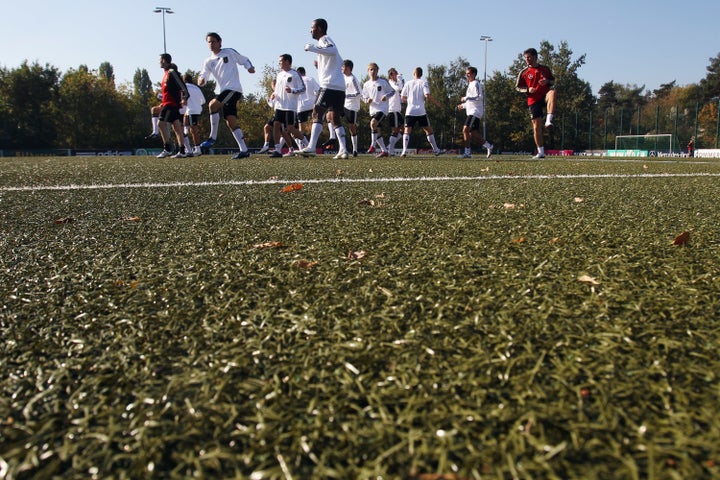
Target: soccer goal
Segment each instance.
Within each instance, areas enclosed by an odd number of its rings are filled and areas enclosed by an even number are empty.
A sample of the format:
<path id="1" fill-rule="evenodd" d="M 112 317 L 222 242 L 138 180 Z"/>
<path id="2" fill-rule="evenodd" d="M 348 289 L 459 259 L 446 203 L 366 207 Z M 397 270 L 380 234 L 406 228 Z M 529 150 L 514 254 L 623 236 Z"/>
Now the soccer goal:
<path id="1" fill-rule="evenodd" d="M 644 151 L 651 156 L 668 155 L 673 153 L 675 145 L 673 141 L 673 134 L 649 134 L 645 135 L 620 135 L 615 137 L 615 150 L 634 151 Z"/>

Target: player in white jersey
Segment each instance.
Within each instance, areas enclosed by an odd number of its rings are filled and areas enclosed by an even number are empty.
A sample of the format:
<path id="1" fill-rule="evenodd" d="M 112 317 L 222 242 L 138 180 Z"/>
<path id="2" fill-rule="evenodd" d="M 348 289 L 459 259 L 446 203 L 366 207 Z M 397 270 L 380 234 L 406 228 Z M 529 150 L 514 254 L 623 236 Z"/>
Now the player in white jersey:
<path id="1" fill-rule="evenodd" d="M 327 34 L 328 25 L 325 19 L 320 18 L 313 21 L 310 32 L 313 39 L 318 41 L 317 45 L 305 44 L 305 50 L 317 54 L 318 82 L 320 88 L 313 111 L 313 123 L 311 131 L 311 136 L 308 146 L 298 152 L 304 156 L 315 156 L 317 143 L 323 128 L 322 122 L 327 112 L 338 139 L 340 151 L 335 158 L 348 158 L 345 140 L 345 132 L 340 122 L 342 116 L 345 96 L 345 85 L 341 67 L 342 60 L 337 47 Z"/>
<path id="2" fill-rule="evenodd" d="M 395 146 L 398 139 L 402 138 L 402 132 L 404 121 L 402 114 L 402 105 L 401 92 L 405 82 L 403 76 L 397 72 L 396 68 L 390 68 L 388 72 L 388 80 L 392 88 L 395 90 L 396 94 L 389 99 L 389 108 L 388 117 L 391 129 L 391 134 L 388 141 L 388 151 L 389 155 L 395 155 Z"/>
<path id="3" fill-rule="evenodd" d="M 461 103 L 456 107 L 461 110 L 464 109 L 467 115 L 465 123 L 463 127 L 463 135 L 465 148 L 464 153 L 458 158 L 471 158 L 471 141 L 473 137 L 478 138 L 482 144 L 487 150 L 487 158 L 491 157 L 493 146 L 487 140 L 482 138 L 479 133 L 482 118 L 484 114 L 483 95 L 483 88 L 481 83 L 477 78 L 477 68 L 470 66 L 466 68 L 466 76 L 468 84 L 465 96 L 461 98 Z"/>
<path id="4" fill-rule="evenodd" d="M 304 92 L 298 96 L 297 121 L 298 130 L 304 135 L 300 145 L 298 145 L 299 148 L 303 148 L 307 145 L 308 141 L 307 137 L 305 136 L 306 128 L 303 126 L 311 120 L 313 107 L 319 90 L 319 86 L 317 82 L 313 77 L 307 76 L 305 68 L 301 66 L 296 69 L 300 75 L 306 88 Z"/>
<path id="5" fill-rule="evenodd" d="M 403 150 L 400 157 L 406 157 L 412 130 L 416 124 L 424 130 L 428 141 L 432 147 L 433 152 L 436 156 L 441 153 L 437 145 L 427 114 L 425 106 L 426 99 L 429 100 L 439 108 L 443 107 L 431 96 L 428 82 L 422 78 L 423 72 L 422 67 L 416 67 L 413 74 L 414 78 L 405 84 L 401 93 L 402 100 L 407 103 L 405 118 L 405 125 L 403 137 Z"/>
<path id="6" fill-rule="evenodd" d="M 183 79 L 189 92 L 189 97 L 187 100 L 184 113 L 184 124 L 185 136 L 191 136 L 194 146 L 192 150 L 193 156 L 201 156 L 200 140 L 198 132 L 198 125 L 203 106 L 206 102 L 203 92 L 194 82 L 192 75 L 185 73 Z"/>
<path id="7" fill-rule="evenodd" d="M 255 73 L 255 69 L 249 58 L 242 55 L 232 48 L 222 48 L 222 38 L 215 32 L 206 34 L 206 41 L 212 53 L 204 62 L 199 78 L 198 86 L 203 86 L 210 77 L 214 78 L 220 89 L 220 94 L 210 101 L 209 105 L 211 129 L 210 137 L 200 145 L 204 150 L 212 146 L 217 138 L 219 122 L 219 112 L 222 108 L 226 123 L 238 144 L 240 152 L 232 158 L 245 158 L 249 156 L 248 150 L 243 138 L 242 130 L 237 126 L 237 102 L 241 100 L 243 95 L 242 88 L 239 77 L 238 65 L 244 66 L 250 74 Z"/>
<path id="8" fill-rule="evenodd" d="M 281 54 L 278 61 L 280 69 L 276 77 L 274 89 L 270 99 L 276 103 L 273 121 L 273 131 L 275 142 L 275 151 L 269 156 L 274 157 L 282 157 L 280 139 L 284 138 L 289 148 L 288 156 L 294 156 L 293 144 L 291 136 L 297 139 L 302 136 L 295 126 L 299 95 L 305 92 L 306 88 L 304 83 L 298 72 L 292 68 L 292 56 L 288 54 Z"/>
<path id="9" fill-rule="evenodd" d="M 378 76 L 379 66 L 375 63 L 370 63 L 368 66 L 369 79 L 363 84 L 363 98 L 368 104 L 369 108 L 371 135 L 371 149 L 367 153 L 373 153 L 374 145 L 377 143 L 381 150 L 376 158 L 388 157 L 389 155 L 380 131 L 380 125 L 389 112 L 389 99 L 396 95 L 395 91 L 387 80 Z"/>
<path id="10" fill-rule="evenodd" d="M 358 140 L 357 133 L 357 120 L 362 98 L 362 90 L 358 80 L 352 72 L 354 65 L 351 60 L 345 59 L 342 64 L 342 69 L 344 77 L 345 87 L 345 98 L 343 116 L 348 123 L 353 149 L 352 157 L 357 157 L 358 153 L 357 144 Z"/>

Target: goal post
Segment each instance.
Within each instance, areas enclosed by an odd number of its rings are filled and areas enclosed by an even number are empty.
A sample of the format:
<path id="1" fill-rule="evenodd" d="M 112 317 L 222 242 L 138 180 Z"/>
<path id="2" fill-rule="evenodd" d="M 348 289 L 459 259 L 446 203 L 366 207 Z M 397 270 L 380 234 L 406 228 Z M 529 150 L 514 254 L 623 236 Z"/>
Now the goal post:
<path id="1" fill-rule="evenodd" d="M 649 134 L 645 135 L 618 135 L 615 139 L 615 151 L 635 151 L 648 152 L 644 155 L 656 156 L 661 155 L 669 155 L 673 153 L 677 143 L 673 141 L 674 134 Z"/>

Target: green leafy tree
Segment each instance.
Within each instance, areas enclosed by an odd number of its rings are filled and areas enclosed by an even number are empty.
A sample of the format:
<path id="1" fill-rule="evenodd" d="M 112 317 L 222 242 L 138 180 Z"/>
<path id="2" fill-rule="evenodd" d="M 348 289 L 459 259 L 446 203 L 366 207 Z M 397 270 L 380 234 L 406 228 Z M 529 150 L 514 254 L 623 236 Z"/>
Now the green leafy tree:
<path id="1" fill-rule="evenodd" d="M 119 92 L 105 79 L 93 74 L 85 69 L 67 71 L 60 81 L 55 109 L 63 114 L 58 116 L 58 138 L 61 146 L 68 148 L 121 148 L 127 140 L 126 127 L 133 124 L 128 107 L 127 96 Z"/>
<path id="2" fill-rule="evenodd" d="M 37 62 L 30 64 L 26 61 L 16 69 L 8 70 L 4 68 L 0 70 L 0 145 L 4 148 L 50 148 L 55 146 L 56 140 L 56 131 L 50 107 L 58 92 L 59 70 L 47 64 L 41 67 Z"/>
<path id="3" fill-rule="evenodd" d="M 707 68 L 707 73 L 705 78 L 700 81 L 700 86 L 702 89 L 703 103 L 714 100 L 720 99 L 720 53 L 715 57 L 710 59 L 710 64 Z"/>
<path id="4" fill-rule="evenodd" d="M 107 61 L 100 64 L 98 71 L 100 78 L 104 79 L 108 82 L 114 87 L 115 85 L 114 67 Z"/>

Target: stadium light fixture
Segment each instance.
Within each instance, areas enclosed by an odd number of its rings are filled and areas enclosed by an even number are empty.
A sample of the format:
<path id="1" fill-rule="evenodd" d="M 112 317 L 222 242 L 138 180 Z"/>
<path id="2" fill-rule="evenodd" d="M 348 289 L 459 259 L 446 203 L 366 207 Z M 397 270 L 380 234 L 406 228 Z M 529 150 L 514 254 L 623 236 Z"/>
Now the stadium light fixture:
<path id="1" fill-rule="evenodd" d="M 480 40 L 485 43 L 484 52 L 484 68 L 483 91 L 483 139 L 487 142 L 486 125 L 486 115 L 487 117 L 485 106 L 486 89 L 487 73 L 487 48 L 488 42 L 493 41 L 492 37 L 485 35 L 481 35 Z"/>
<path id="2" fill-rule="evenodd" d="M 165 14 L 172 14 L 174 13 L 170 7 L 156 7 L 153 12 L 156 13 L 162 13 L 163 31 L 163 53 L 167 53 L 166 40 L 166 33 Z"/>

